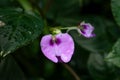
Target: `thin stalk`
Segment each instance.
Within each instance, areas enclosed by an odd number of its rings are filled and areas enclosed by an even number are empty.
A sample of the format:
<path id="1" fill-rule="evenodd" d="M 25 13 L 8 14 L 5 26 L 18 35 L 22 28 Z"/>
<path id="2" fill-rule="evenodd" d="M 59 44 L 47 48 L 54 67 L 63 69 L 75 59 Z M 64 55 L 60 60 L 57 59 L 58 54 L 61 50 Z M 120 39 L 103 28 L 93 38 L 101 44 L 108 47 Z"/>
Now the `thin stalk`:
<path id="1" fill-rule="evenodd" d="M 62 30 L 68 30 L 66 31 L 67 33 L 72 30 L 77 30 L 79 29 L 75 26 L 71 27 L 69 27 L 59 28 Z"/>
<path id="2" fill-rule="evenodd" d="M 63 63 L 63 66 L 73 75 L 76 80 L 80 80 L 80 78 L 75 72 L 69 65 Z"/>
<path id="3" fill-rule="evenodd" d="M 32 10 L 32 6 L 28 0 L 17 0 L 27 13 L 27 11 L 31 11 Z"/>
<path id="4" fill-rule="evenodd" d="M 75 26 L 71 27 L 64 27 L 60 28 L 61 30 L 64 29 L 77 29 L 77 27 Z"/>

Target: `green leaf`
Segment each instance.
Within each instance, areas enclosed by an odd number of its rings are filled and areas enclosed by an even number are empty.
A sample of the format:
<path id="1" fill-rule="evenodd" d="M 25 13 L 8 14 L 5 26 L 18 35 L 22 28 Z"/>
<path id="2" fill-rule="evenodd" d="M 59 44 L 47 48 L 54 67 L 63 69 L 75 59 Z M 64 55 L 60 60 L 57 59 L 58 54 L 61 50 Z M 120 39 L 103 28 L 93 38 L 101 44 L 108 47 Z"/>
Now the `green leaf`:
<path id="1" fill-rule="evenodd" d="M 118 25 L 120 26 L 120 0 L 111 0 L 111 4 L 112 10 L 113 15 Z"/>
<path id="2" fill-rule="evenodd" d="M 104 60 L 104 54 L 96 53 L 91 53 L 88 60 L 88 69 L 90 73 L 94 79 L 95 80 L 116 80 L 115 77 L 116 79 L 115 73 L 116 73 L 114 68 L 111 64 L 107 64 Z"/>
<path id="3" fill-rule="evenodd" d="M 112 49 L 112 51 L 109 51 L 111 52 L 107 55 L 106 60 L 111 63 L 119 67 L 120 67 L 120 38 L 115 44 Z"/>
<path id="4" fill-rule="evenodd" d="M 13 57 L 10 55 L 6 57 L 0 62 L 0 80 L 26 80 L 24 74 L 21 70 L 20 68 Z"/>
<path id="5" fill-rule="evenodd" d="M 37 38 L 40 34 L 43 28 L 43 22 L 40 16 L 39 17 L 34 14 L 35 15 L 32 15 L 25 13 L 20 9 L 0 9 L 0 19 L 1 23 L 5 24 L 2 26 L 1 24 L 0 29 L 0 55 L 3 56 L 3 57 L 12 52 L 18 48 L 24 45 Z"/>

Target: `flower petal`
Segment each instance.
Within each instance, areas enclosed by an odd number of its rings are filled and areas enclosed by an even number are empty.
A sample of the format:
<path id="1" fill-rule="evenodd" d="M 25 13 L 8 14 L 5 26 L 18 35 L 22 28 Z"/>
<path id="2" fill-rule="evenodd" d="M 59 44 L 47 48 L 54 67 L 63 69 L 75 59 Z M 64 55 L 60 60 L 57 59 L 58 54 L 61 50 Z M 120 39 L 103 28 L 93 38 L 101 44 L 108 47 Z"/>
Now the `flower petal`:
<path id="1" fill-rule="evenodd" d="M 52 35 L 47 35 L 43 37 L 42 38 L 40 43 L 41 49 L 42 51 L 45 56 L 52 61 L 56 63 L 58 62 L 58 59 L 56 57 L 56 51 L 54 45 L 51 45 L 50 41 L 52 40 Z"/>
<path id="2" fill-rule="evenodd" d="M 61 40 L 61 43 L 56 47 L 59 49 L 59 53 L 57 54 L 55 54 L 61 56 L 61 60 L 66 63 L 70 61 L 72 56 L 74 52 L 74 42 L 72 38 L 68 33 L 63 33 L 65 34 L 59 33 L 61 34 L 56 35 L 56 39 L 57 38 Z"/>

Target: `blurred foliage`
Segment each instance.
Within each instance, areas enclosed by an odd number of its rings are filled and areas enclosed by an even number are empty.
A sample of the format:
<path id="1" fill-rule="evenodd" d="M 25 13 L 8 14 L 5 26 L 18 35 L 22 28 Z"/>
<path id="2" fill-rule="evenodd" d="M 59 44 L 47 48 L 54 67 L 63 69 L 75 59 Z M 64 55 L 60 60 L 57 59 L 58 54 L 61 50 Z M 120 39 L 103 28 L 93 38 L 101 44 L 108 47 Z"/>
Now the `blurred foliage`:
<path id="1" fill-rule="evenodd" d="M 17 63 L 16 62 L 14 58 L 10 55 L 8 56 L 1 61 L 0 66 L 0 79 L 3 80 L 9 80 L 7 79 L 12 80 L 25 80 L 25 78 L 24 74 Z"/>
<path id="2" fill-rule="evenodd" d="M 74 30 L 69 32 L 69 33 L 73 38 L 75 42 L 75 51 L 72 59 L 68 64 L 78 75 L 81 79 L 82 80 L 120 80 L 120 75 L 119 77 L 120 71 L 120 35 L 119 36 L 120 28 L 120 14 L 120 1 L 118 0 L 20 0 L 24 3 L 21 4 L 18 0 L 1 0 L 0 3 L 0 21 L 6 25 L 0 25 L 0 80 L 75 80 L 73 76 L 61 63 L 55 64 L 44 57 L 40 49 L 39 43 L 41 38 L 45 33 L 46 29 L 57 26 L 67 27 L 76 26 L 82 21 L 84 21 L 88 23 L 90 23 L 95 27 L 95 31 L 96 37 L 88 39 L 85 38 L 81 36 L 75 31 Z M 24 8 L 23 4 L 27 6 L 24 1 L 28 1 L 31 5 L 32 7 L 32 11 L 26 11 Z"/>
<path id="3" fill-rule="evenodd" d="M 115 78 L 115 71 L 113 66 L 109 64 L 106 64 L 108 63 L 104 61 L 104 57 L 105 55 L 104 54 L 96 53 L 91 53 L 88 60 L 88 68 L 90 73 L 91 73 L 95 80 L 105 80 L 109 79 L 110 80 L 114 80 Z"/>
<path id="4" fill-rule="evenodd" d="M 120 9 L 119 11 L 120 7 L 120 3 L 119 5 L 120 1 L 118 0 L 111 0 L 111 6 L 113 14 L 114 17 L 118 25 L 120 26 L 120 22 L 119 24 L 120 18 L 120 14 L 119 16 L 120 12 Z"/>
<path id="5" fill-rule="evenodd" d="M 120 43 L 120 38 L 113 47 L 112 51 L 110 52 L 106 58 L 106 60 L 114 64 L 119 67 L 120 67 L 120 52 L 119 54 L 120 50 L 120 45 L 119 47 Z"/>

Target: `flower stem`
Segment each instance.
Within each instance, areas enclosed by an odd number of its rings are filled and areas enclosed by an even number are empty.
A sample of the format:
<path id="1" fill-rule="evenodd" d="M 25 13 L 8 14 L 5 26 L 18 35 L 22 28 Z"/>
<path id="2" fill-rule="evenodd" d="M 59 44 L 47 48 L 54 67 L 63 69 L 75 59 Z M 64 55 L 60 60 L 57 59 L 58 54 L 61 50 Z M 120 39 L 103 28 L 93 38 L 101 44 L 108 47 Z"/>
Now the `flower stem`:
<path id="1" fill-rule="evenodd" d="M 76 26 L 72 26 L 74 27 L 64 27 L 60 28 L 61 30 L 64 29 L 77 29 Z"/>
<path id="2" fill-rule="evenodd" d="M 26 11 L 31 11 L 32 10 L 32 6 L 28 0 L 17 0 L 20 4 L 25 10 Z"/>
<path id="3" fill-rule="evenodd" d="M 67 33 L 72 30 L 76 30 L 79 29 L 75 26 L 71 27 L 69 27 L 59 28 L 62 30 L 68 30 L 66 31 Z"/>
<path id="4" fill-rule="evenodd" d="M 76 80 L 80 80 L 80 78 L 75 72 L 69 65 L 63 63 L 63 66 L 73 75 Z"/>

